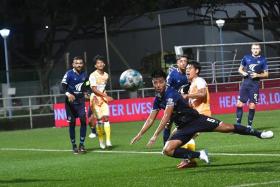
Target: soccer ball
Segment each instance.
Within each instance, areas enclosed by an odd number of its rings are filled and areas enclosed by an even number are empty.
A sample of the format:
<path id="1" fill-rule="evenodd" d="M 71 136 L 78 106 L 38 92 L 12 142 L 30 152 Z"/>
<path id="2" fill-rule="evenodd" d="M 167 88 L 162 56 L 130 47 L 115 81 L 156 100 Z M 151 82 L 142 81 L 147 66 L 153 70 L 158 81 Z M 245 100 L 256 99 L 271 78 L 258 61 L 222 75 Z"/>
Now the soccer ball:
<path id="1" fill-rule="evenodd" d="M 122 88 L 129 91 L 134 91 L 141 87 L 143 84 L 143 79 L 141 74 L 137 71 L 133 69 L 129 69 L 125 71 L 121 74 L 120 79 L 121 80 L 119 80 L 121 88 Z"/>

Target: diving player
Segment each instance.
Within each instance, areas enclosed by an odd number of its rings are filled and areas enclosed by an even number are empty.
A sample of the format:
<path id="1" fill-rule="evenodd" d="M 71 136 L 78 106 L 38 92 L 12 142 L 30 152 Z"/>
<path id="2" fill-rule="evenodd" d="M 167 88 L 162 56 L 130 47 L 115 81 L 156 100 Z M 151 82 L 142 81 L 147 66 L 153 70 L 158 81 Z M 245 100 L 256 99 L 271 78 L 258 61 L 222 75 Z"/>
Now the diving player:
<path id="1" fill-rule="evenodd" d="M 262 139 L 273 138 L 273 131 L 264 131 L 262 132 L 239 125 L 235 125 L 227 124 L 217 119 L 200 114 L 196 110 L 191 108 L 187 106 L 187 102 L 174 88 L 170 87 L 166 87 L 166 74 L 161 70 L 156 70 L 152 75 L 152 80 L 153 86 L 157 94 L 154 100 L 153 108 L 150 114 L 139 133 L 131 140 L 131 144 L 133 144 L 141 139 L 142 136 L 153 124 L 160 109 L 164 109 L 164 113 L 158 127 L 146 146 L 150 147 L 154 144 L 158 137 L 160 133 L 164 128 L 169 120 L 172 118 L 177 126 L 177 130 L 166 143 L 163 149 L 163 153 L 168 156 L 176 158 L 189 159 L 194 158 L 198 158 L 208 163 L 209 163 L 208 153 L 204 150 L 198 152 L 192 151 L 180 147 L 187 142 L 193 137 L 195 133 L 200 132 L 218 132 L 229 133 L 231 132 L 243 135 L 248 135 L 255 136 Z"/>

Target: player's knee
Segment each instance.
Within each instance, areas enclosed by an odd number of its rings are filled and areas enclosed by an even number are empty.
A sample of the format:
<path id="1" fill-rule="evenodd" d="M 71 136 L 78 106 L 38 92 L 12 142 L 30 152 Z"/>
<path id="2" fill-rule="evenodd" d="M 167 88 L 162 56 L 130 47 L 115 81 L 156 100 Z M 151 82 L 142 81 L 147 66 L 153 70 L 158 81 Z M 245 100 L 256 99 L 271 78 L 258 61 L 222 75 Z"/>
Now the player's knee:
<path id="1" fill-rule="evenodd" d="M 108 116 L 104 116 L 106 117 L 103 117 L 103 121 L 106 122 L 110 121 L 109 120 Z"/>
<path id="2" fill-rule="evenodd" d="M 163 149 L 163 154 L 167 156 L 172 156 L 174 151 L 174 149 L 173 149 L 169 146 L 165 146 Z"/>
<path id="3" fill-rule="evenodd" d="M 237 106 L 238 107 L 243 107 L 243 103 L 239 100 L 238 99 Z"/>
<path id="4" fill-rule="evenodd" d="M 250 104 L 249 102 L 249 108 L 251 109 L 255 109 L 256 108 L 256 104 L 251 102 Z"/>

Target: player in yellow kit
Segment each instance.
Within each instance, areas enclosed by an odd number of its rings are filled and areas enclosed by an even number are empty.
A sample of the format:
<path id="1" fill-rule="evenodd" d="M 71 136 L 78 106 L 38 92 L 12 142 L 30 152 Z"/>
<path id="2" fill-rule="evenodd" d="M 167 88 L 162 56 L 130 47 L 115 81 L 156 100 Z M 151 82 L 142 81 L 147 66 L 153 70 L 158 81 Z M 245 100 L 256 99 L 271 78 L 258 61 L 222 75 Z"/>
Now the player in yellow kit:
<path id="1" fill-rule="evenodd" d="M 201 65 L 197 62 L 189 62 L 186 69 L 186 73 L 188 77 L 188 78 L 191 82 L 188 93 L 184 94 L 183 92 L 183 97 L 189 101 L 189 105 L 193 108 L 197 110 L 200 114 L 203 114 L 207 116 L 211 116 L 210 103 L 210 97 L 207 84 L 205 80 L 203 78 L 199 77 L 199 74 L 201 70 Z M 196 163 L 194 159 L 190 160 L 186 159 L 176 166 L 179 168 L 194 167 L 195 167 Z M 195 144 L 193 139 L 191 139 L 188 143 L 181 147 L 191 150 L 195 151 Z"/>
<path id="2" fill-rule="evenodd" d="M 112 101 L 114 99 L 113 98 L 107 95 L 105 88 L 109 78 L 109 75 L 104 71 L 105 65 L 105 58 L 99 55 L 98 55 L 93 59 L 95 66 L 96 70 L 90 74 L 89 79 L 91 88 L 93 93 L 91 94 L 90 98 L 90 102 L 92 107 L 92 111 L 97 120 L 96 128 L 100 146 L 101 149 L 105 149 L 107 145 L 107 147 L 111 147 L 112 146 L 111 141 L 111 131 L 109 119 L 109 107 L 108 102 Z M 104 141 L 104 133 L 106 136 L 106 141 Z"/>

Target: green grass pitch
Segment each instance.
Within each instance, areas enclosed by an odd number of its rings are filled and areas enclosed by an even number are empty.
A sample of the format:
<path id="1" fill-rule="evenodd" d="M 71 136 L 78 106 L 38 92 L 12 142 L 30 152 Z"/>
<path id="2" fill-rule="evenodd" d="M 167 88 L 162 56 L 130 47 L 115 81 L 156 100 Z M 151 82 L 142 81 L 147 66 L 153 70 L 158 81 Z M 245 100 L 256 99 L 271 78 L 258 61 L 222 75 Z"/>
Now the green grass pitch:
<path id="1" fill-rule="evenodd" d="M 97 139 L 86 139 L 86 147 L 89 153 L 82 155 L 72 155 L 68 132 L 68 128 L 47 128 L 4 132 L 0 132 L 0 186 L 99 186 L 103 187 L 114 186 L 126 186 L 130 187 L 139 186 L 214 186 L 233 186 L 237 187 L 246 186 L 280 186 L 280 143 L 279 139 L 280 129 L 279 117 L 280 110 L 265 112 L 257 112 L 254 121 L 254 127 L 261 130 L 273 130 L 275 138 L 267 140 L 261 140 L 255 137 L 216 133 L 203 133 L 196 140 L 197 150 L 207 148 L 210 155 L 210 166 L 199 160 L 197 168 L 178 170 L 176 166 L 180 160 L 164 156 L 160 154 L 162 147 L 161 137 L 151 149 L 144 147 L 157 126 L 158 122 L 143 137 L 136 145 L 129 145 L 130 140 L 142 126 L 144 122 L 122 123 L 112 125 L 112 137 L 113 149 L 102 151 L 99 148 Z M 220 115 L 216 117 L 230 123 L 234 123 L 235 115 Z M 243 118 L 245 123 L 247 117 L 245 113 Z M 77 127 L 76 136 L 79 135 Z"/>

